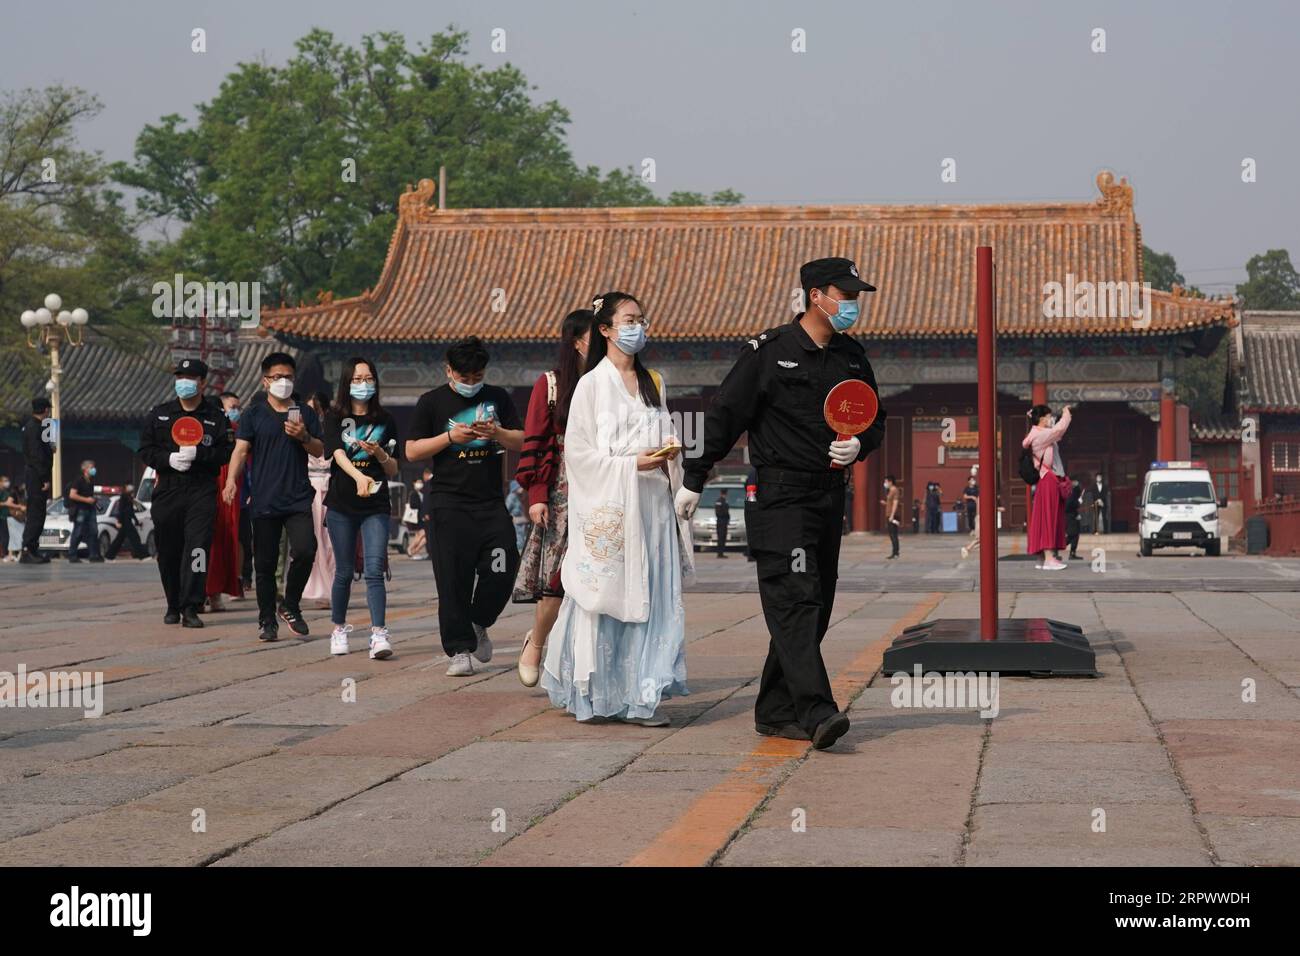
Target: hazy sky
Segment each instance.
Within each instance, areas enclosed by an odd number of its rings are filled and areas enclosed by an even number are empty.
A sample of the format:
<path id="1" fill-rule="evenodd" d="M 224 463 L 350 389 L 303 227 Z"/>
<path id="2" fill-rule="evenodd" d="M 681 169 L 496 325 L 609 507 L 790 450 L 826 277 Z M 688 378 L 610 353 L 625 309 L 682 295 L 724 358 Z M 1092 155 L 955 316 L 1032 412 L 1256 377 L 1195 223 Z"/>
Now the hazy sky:
<path id="1" fill-rule="evenodd" d="M 324 27 L 350 43 L 368 31 L 399 30 L 413 43 L 451 24 L 470 32 L 470 58 L 491 65 L 510 60 L 535 84 L 537 99 L 556 99 L 571 111 L 570 143 L 576 162 L 609 168 L 656 160 L 658 192 L 736 188 L 755 203 L 948 202 L 1092 199 L 1099 168 L 1129 177 L 1146 244 L 1174 255 L 1188 280 L 1212 292 L 1231 291 L 1249 255 L 1282 246 L 1300 264 L 1299 4 L 1292 2 L 855 2 L 851 0 L 602 2 L 371 0 L 118 0 L 4 0 L 0 31 L 0 90 L 60 83 L 82 86 L 105 101 L 104 113 L 81 130 L 81 143 L 113 159 L 129 159 L 140 127 L 172 111 L 192 118 L 236 62 L 262 57 L 279 64 L 310 26 Z M 957 161 L 957 183 L 940 183 L 940 162 L 948 156 Z M 190 30 L 207 30 L 208 53 L 190 52 Z M 1242 183 L 1241 162 L 1256 159 L 1258 182 Z M 807 53 L 791 52 L 791 31 L 806 30 Z M 506 54 L 490 50 L 492 29 L 506 30 Z M 1105 29 L 1107 52 L 1091 52 L 1092 30 Z"/>

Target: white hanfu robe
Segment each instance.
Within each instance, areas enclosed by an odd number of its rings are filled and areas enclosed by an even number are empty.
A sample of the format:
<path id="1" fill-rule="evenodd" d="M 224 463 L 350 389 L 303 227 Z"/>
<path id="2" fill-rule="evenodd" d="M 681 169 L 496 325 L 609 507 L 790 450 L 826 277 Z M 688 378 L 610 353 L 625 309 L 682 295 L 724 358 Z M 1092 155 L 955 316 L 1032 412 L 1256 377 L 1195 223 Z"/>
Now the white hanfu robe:
<path id="1" fill-rule="evenodd" d="M 577 382 L 567 419 L 564 462 L 569 492 L 568 544 L 561 572 L 565 596 L 548 641 L 541 684 L 556 706 L 565 707 L 579 719 L 653 716 L 662 697 L 686 694 L 684 613 L 681 590 L 683 579 L 694 571 L 689 524 L 677 518 L 672 501 L 683 477 L 680 460 L 669 461 L 667 470 L 636 470 L 637 454 L 663 445 L 670 436 L 676 437 L 660 381 L 660 407 L 651 407 L 628 391 L 617 368 L 606 358 Z"/>

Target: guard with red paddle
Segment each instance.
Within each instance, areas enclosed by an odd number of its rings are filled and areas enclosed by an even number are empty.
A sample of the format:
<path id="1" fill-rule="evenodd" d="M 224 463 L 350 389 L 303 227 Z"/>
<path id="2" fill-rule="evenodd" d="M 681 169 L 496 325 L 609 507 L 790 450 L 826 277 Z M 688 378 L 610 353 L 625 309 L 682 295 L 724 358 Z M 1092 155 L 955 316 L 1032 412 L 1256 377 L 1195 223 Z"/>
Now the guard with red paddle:
<path id="1" fill-rule="evenodd" d="M 168 607 L 163 622 L 195 628 L 204 626 L 199 613 L 205 597 L 206 573 L 216 515 L 217 478 L 223 465 L 230 460 L 235 441 L 231 425 L 218 400 L 203 394 L 209 368 L 199 359 L 183 359 L 174 369 L 175 397 L 152 408 L 142 431 L 139 457 L 159 474 L 151 505 L 159 571 Z"/>
<path id="2" fill-rule="evenodd" d="M 755 728 L 759 734 L 811 741 L 816 749 L 828 748 L 848 730 L 849 720 L 836 703 L 820 650 L 834 603 L 848 467 L 882 444 L 886 411 L 880 408 L 874 375 L 862 345 L 845 332 L 857 321 L 859 294 L 876 290 L 860 278 L 854 262 L 844 258 L 823 258 L 804 264 L 799 273 L 806 311 L 748 341 L 706 413 L 700 455 L 686 458 L 684 483 L 675 500 L 679 516 L 691 517 L 711 469 L 747 431 L 750 460 L 756 469 L 757 495 L 744 506 L 747 540 L 756 564 L 761 601 L 771 640 L 755 707 Z"/>

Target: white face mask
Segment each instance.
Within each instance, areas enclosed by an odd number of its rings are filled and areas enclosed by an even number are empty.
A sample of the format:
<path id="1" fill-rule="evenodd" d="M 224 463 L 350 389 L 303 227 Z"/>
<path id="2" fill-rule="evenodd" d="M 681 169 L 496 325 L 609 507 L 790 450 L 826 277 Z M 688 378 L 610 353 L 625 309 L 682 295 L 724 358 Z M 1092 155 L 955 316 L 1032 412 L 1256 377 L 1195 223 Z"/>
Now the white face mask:
<path id="1" fill-rule="evenodd" d="M 294 383 L 292 379 L 278 379 L 271 384 L 269 388 L 270 395 L 282 400 L 290 398 L 293 392 L 293 387 Z"/>

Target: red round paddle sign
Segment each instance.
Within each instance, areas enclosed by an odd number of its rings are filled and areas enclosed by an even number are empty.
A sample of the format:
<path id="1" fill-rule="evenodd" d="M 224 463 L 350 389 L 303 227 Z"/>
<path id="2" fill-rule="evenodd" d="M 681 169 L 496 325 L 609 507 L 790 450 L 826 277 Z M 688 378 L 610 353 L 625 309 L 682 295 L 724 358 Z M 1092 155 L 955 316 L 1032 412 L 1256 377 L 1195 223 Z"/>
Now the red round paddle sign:
<path id="1" fill-rule="evenodd" d="M 171 436 L 178 446 L 196 446 L 201 443 L 204 435 L 203 426 L 199 420 L 190 416 L 184 416 L 175 420 L 171 429 Z"/>
<path id="2" fill-rule="evenodd" d="M 824 420 L 836 432 L 837 440 L 843 441 L 867 429 L 878 415 L 879 404 L 877 394 L 866 382 L 857 379 L 843 380 L 832 388 L 824 403 Z M 831 468 L 836 469 L 844 467 L 833 462 Z"/>
<path id="3" fill-rule="evenodd" d="M 879 404 L 877 394 L 866 382 L 857 379 L 843 380 L 832 388 L 824 403 L 824 419 L 837 434 L 838 440 L 844 440 L 865 430 L 872 424 L 878 414 Z"/>

